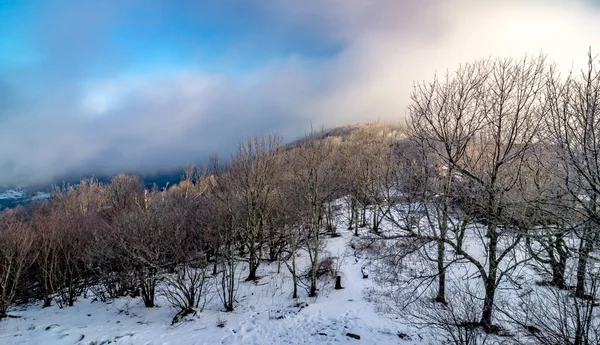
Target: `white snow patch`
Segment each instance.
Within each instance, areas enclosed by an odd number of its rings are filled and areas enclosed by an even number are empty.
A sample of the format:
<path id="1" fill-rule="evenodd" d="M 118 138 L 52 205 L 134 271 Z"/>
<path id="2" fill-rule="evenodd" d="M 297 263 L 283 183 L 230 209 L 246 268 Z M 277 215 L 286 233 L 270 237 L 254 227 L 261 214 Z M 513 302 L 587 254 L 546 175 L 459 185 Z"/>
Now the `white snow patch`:
<path id="1" fill-rule="evenodd" d="M 0 200 L 17 199 L 23 198 L 25 195 L 25 191 L 21 190 L 17 190 L 11 189 L 12 190 L 7 190 L 1 193 L 0 194 Z"/>
<path id="2" fill-rule="evenodd" d="M 51 195 L 51 194 L 44 192 L 38 192 L 30 199 L 33 200 L 43 200 L 50 199 Z"/>

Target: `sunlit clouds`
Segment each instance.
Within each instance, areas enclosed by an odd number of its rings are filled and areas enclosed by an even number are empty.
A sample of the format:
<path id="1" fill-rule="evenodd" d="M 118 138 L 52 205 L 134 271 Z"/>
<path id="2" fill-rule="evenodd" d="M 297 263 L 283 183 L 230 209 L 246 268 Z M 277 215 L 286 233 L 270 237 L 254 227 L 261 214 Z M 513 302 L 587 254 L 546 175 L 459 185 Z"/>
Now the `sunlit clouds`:
<path id="1" fill-rule="evenodd" d="M 0 39 L 10 37 L 17 42 L 2 46 L 0 66 L 0 185 L 48 182 L 69 174 L 111 174 L 119 171 L 149 173 L 179 168 L 187 161 L 200 161 L 215 152 L 227 157 L 238 141 L 251 135 L 279 131 L 288 141 L 306 132 L 311 125 L 327 127 L 365 121 L 402 122 L 413 84 L 457 67 L 460 63 L 488 57 L 520 57 L 544 53 L 565 72 L 584 63 L 588 49 L 599 49 L 600 5 L 590 1 L 468 1 L 314 0 L 286 2 L 264 0 L 250 3 L 239 1 L 178 2 L 162 1 L 106 1 L 101 5 L 79 4 L 64 7 L 47 2 L 0 9 L 0 14 L 18 28 L 11 31 L 0 30 Z"/>

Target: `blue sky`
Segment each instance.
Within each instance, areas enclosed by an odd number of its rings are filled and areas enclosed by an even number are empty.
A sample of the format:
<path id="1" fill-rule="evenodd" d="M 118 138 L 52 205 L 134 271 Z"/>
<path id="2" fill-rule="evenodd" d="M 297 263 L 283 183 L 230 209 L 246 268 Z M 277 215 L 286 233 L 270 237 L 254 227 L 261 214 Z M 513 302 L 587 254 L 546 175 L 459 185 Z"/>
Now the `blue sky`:
<path id="1" fill-rule="evenodd" d="M 297 54 L 316 59 L 334 54 L 338 48 L 335 40 L 329 40 L 314 29 L 313 23 L 300 23 L 288 25 L 261 6 L 253 5 L 251 1 L 174 1 L 160 0 L 138 1 L 25 1 L 5 0 L 0 5 L 0 17 L 4 25 L 0 26 L 1 71 L 15 68 L 60 67 L 59 73 L 74 74 L 81 78 L 127 73 L 141 73 L 158 69 L 184 67 L 192 67 L 215 72 L 236 74 L 245 72 L 270 59 L 278 59 L 291 54 Z"/>
<path id="2" fill-rule="evenodd" d="M 294 1 L 272 0 L 107 0 L 103 1 L 1 0 L 0 11 L 0 185 L 19 185 L 52 181 L 68 174 L 102 174 L 119 172 L 158 172 L 183 166 L 186 161 L 199 161 L 216 152 L 227 157 L 238 141 L 252 135 L 277 131 L 290 140 L 306 132 L 311 125 L 327 127 L 365 121 L 403 122 L 412 82 L 429 78 L 437 71 L 455 68 L 459 63 L 483 57 L 546 53 L 550 59 L 569 69 L 576 61 L 584 61 L 587 48 L 599 44 L 600 12 L 594 2 L 553 0 L 492 0 L 483 2 L 472 0 L 313 0 Z"/>

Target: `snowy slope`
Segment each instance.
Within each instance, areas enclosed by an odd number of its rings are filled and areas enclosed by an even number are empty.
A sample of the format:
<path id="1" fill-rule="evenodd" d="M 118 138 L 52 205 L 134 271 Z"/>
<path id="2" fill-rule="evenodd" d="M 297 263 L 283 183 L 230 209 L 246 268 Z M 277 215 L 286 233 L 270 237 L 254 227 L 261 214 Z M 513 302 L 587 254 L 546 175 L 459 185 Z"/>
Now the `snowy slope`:
<path id="1" fill-rule="evenodd" d="M 352 238 L 351 231 L 342 230 L 343 237 L 327 239 L 327 251 L 334 256 L 344 256 L 341 267 L 343 290 L 333 290 L 333 284 L 321 285 L 319 298 L 308 298 L 303 290 L 298 301 L 291 298 L 292 287 L 290 275 L 284 265 L 278 274 L 277 263 L 262 264 L 258 273 L 262 278 L 256 282 L 241 282 L 237 296 L 238 303 L 235 312 L 224 313 L 219 299 L 215 294 L 202 313 L 186 321 L 170 325 L 175 312 L 162 297 L 157 298 L 159 307 L 150 309 L 144 307 L 140 299 L 123 298 L 108 304 L 93 300 L 92 296 L 78 300 L 74 307 L 61 309 L 56 306 L 44 309 L 38 304 L 10 312 L 21 317 L 0 321 L 0 344 L 230 344 L 428 344 L 415 331 L 376 313 L 374 304 L 370 303 L 365 293 L 373 284 L 371 279 L 362 279 L 361 268 L 363 261 L 353 256 L 347 245 Z M 242 262 L 239 266 L 241 279 L 245 278 L 248 269 Z M 347 333 L 360 335 L 360 340 L 349 337 Z M 216 325 L 223 320 L 226 325 L 221 328 Z M 300 260 L 306 259 L 305 254 Z"/>

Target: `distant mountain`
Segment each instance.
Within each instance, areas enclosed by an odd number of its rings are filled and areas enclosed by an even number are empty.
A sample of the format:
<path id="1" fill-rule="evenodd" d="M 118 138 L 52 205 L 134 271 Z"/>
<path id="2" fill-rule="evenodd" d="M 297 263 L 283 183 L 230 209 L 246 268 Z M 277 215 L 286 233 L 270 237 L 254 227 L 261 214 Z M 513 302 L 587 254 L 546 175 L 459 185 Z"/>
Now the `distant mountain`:
<path id="1" fill-rule="evenodd" d="M 19 205 L 27 205 L 33 202 L 41 200 L 49 199 L 54 185 L 58 186 L 69 185 L 77 185 L 81 180 L 90 178 L 91 174 L 87 176 L 69 176 L 51 183 L 28 186 L 23 188 L 0 187 L 0 210 L 8 208 L 13 208 Z M 137 174 L 131 174 L 138 176 L 147 189 L 151 189 L 155 185 L 160 188 L 176 184 L 181 181 L 181 177 L 183 173 L 183 167 L 180 169 L 176 169 L 171 172 L 141 175 Z M 94 176 L 93 178 L 101 182 L 106 183 L 110 182 L 113 176 Z"/>
<path id="2" fill-rule="evenodd" d="M 44 200 L 50 198 L 51 194 L 46 191 L 30 191 L 26 189 L 8 189 L 4 190 L 0 190 L 0 209 L 11 208 L 15 207 L 19 205 L 25 205 L 40 200 Z"/>
<path id="3" fill-rule="evenodd" d="M 100 176 L 90 173 L 86 175 L 82 174 L 65 176 L 49 184 L 36 185 L 28 186 L 24 188 L 4 188 L 0 187 L 0 210 L 28 204 L 37 200 L 41 200 L 51 198 L 52 185 L 62 186 L 66 184 L 72 185 L 76 185 L 83 179 L 88 179 L 92 176 L 97 180 L 104 183 L 108 183 L 112 179 L 113 175 L 102 175 Z M 284 149 L 293 147 L 304 142 L 312 140 L 320 140 L 333 137 L 337 138 L 343 142 L 351 139 L 356 135 L 365 132 L 369 132 L 385 130 L 400 134 L 401 130 L 398 126 L 394 126 L 373 122 L 369 123 L 358 123 L 346 126 L 342 126 L 320 131 L 316 131 L 312 136 L 306 136 L 284 145 Z M 155 185 L 160 188 L 180 183 L 184 167 L 181 168 L 159 173 L 149 174 L 129 174 L 138 176 L 144 185 L 149 189 Z M 222 164 L 228 164 L 228 159 L 224 159 Z"/>

